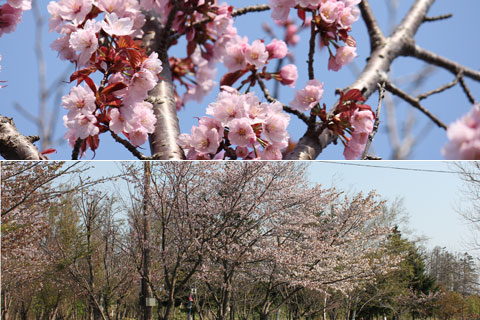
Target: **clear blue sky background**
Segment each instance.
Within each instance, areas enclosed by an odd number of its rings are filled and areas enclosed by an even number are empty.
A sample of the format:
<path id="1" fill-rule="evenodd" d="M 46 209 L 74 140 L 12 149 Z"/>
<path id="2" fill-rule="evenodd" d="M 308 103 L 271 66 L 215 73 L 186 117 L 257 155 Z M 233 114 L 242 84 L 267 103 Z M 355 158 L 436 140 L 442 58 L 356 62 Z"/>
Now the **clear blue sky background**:
<path id="1" fill-rule="evenodd" d="M 480 252 L 469 251 L 468 242 L 472 234 L 468 224 L 464 222 L 456 210 L 463 197 L 461 191 L 464 186 L 457 173 L 439 173 L 427 172 L 422 170 L 457 171 L 451 163 L 442 161 L 400 161 L 364 162 L 316 161 L 309 164 L 308 176 L 311 182 L 320 184 L 325 188 L 335 187 L 346 192 L 367 192 L 374 190 L 384 199 L 391 202 L 398 198 L 402 198 L 405 212 L 409 217 L 407 226 L 400 225 L 401 230 L 411 229 L 410 238 L 426 237 L 428 241 L 420 243 L 430 250 L 436 246 L 444 247 L 451 252 L 467 252 L 480 257 Z M 93 168 L 90 176 L 97 177 L 118 174 L 121 162 L 101 161 L 95 161 L 90 163 Z M 126 189 L 121 181 L 116 181 L 114 187 L 121 191 Z M 371 164 L 380 167 L 366 167 Z M 397 168 L 414 169 L 408 171 Z M 127 192 L 123 200 L 128 199 Z M 464 201 L 461 205 L 467 205 Z"/>
<path id="2" fill-rule="evenodd" d="M 2 55 L 0 79 L 8 81 L 8 87 L 0 89 L 1 105 L 0 114 L 13 117 L 20 131 L 27 135 L 38 134 L 38 129 L 15 110 L 14 104 L 18 103 L 34 114 L 38 113 L 38 78 L 36 59 L 34 52 L 35 30 L 32 11 L 24 13 L 23 20 L 14 33 L 4 35 L 0 40 L 0 54 Z M 477 17 L 480 10 L 480 1 L 476 0 L 453 1 L 449 0 L 437 0 L 430 11 L 430 15 L 453 13 L 453 18 L 443 21 L 424 24 L 416 36 L 417 43 L 422 46 L 474 69 L 479 69 L 480 38 L 476 35 L 480 27 L 480 21 Z M 457 87 L 427 100 L 423 104 L 443 121 L 448 124 L 468 111 L 471 107 L 461 88 Z M 354 76 L 351 68 L 345 68 L 338 73 L 327 71 L 327 51 L 317 53 L 315 60 L 316 78 L 325 82 L 325 91 L 322 103 L 332 106 L 337 98 L 334 94 L 335 89 L 345 87 L 353 82 Z M 424 136 L 414 150 L 413 159 L 443 159 L 439 151 L 446 141 L 446 135 L 442 130 L 432 125 L 431 130 Z M 258 38 L 270 40 L 261 29 L 261 24 L 265 22 L 274 25 L 270 18 L 270 12 L 246 15 L 236 18 L 236 25 L 241 35 L 247 35 L 250 42 Z M 48 33 L 45 25 L 42 32 L 44 53 L 47 66 L 47 85 L 50 86 L 54 81 L 70 64 L 59 60 L 49 46 L 58 36 L 56 33 Z M 217 87 L 201 104 L 191 103 L 179 114 L 182 132 L 190 132 L 191 126 L 197 124 L 196 118 L 205 115 L 205 109 L 209 102 L 214 101 L 218 91 Z M 121 146 L 113 142 L 105 133 L 101 138 L 100 146 L 94 159 L 132 159 L 131 154 Z M 352 35 L 357 39 L 359 55 L 355 63 L 358 68 L 362 68 L 370 51 L 364 22 L 360 20 L 354 24 Z M 307 79 L 306 61 L 308 47 L 306 43 L 308 36 L 305 32 L 301 34 L 301 44 L 293 48 L 296 58 L 296 63 L 299 69 L 299 78 L 296 88 L 303 88 Z M 409 75 L 422 68 L 423 64 L 410 58 L 398 58 L 391 69 L 395 79 Z M 371 5 L 383 29 L 387 34 L 391 19 L 387 11 L 386 1 L 372 0 Z M 384 159 L 388 159 L 391 154 L 388 139 L 381 128 L 373 144 L 373 150 Z M 454 76 L 439 69 L 427 83 L 423 91 L 432 89 L 451 81 Z M 53 99 L 49 103 L 49 111 L 58 115 L 58 120 L 55 124 L 57 138 L 61 138 L 65 131 L 61 118 L 66 112 L 59 104 L 55 105 Z M 320 155 L 319 159 L 343 159 L 343 145 L 332 146 Z M 70 159 L 72 149 L 66 144 L 55 146 L 58 152 L 50 156 L 53 159 Z M 299 121 L 292 121 L 290 127 L 291 136 L 296 140 L 303 135 L 305 128 Z M 267 0 L 231 0 L 227 2 L 237 7 L 268 2 Z M 396 22 L 402 17 L 413 2 L 412 0 L 400 0 Z M 293 99 L 294 90 L 285 86 L 279 98 L 287 104 Z M 417 113 L 418 121 L 417 133 L 429 122 L 422 114 Z M 404 104 L 397 107 L 398 118 L 403 118 L 411 107 Z M 468 84 L 477 100 L 480 85 L 467 79 Z M 46 8 L 48 1 L 40 1 L 40 6 L 45 19 L 49 18 Z M 372 107 L 377 105 L 377 96 L 373 95 L 368 102 Z M 180 46 L 171 52 L 185 52 L 185 48 Z M 64 88 L 66 93 L 71 85 L 67 83 Z M 90 159 L 94 156 L 90 151 L 86 159 Z M 148 147 L 142 151 L 149 155 Z M 219 75 L 224 70 L 219 67 Z M 278 32 L 279 38 L 284 36 Z"/>

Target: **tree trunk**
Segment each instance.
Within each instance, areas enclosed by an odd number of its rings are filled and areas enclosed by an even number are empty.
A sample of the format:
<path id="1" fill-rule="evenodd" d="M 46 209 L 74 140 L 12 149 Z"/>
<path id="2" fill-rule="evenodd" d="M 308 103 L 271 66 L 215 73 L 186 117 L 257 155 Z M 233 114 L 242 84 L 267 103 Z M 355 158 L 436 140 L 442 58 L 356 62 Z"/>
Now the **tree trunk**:
<path id="1" fill-rule="evenodd" d="M 151 320 L 153 317 L 152 310 L 153 306 L 147 306 L 147 299 L 151 299 L 152 297 L 151 289 L 149 284 L 150 274 L 151 259 L 150 246 L 150 215 L 148 211 L 149 192 L 150 182 L 150 162 L 146 161 L 144 163 L 144 195 L 143 204 L 143 228 L 144 226 L 143 235 L 143 271 L 141 283 L 141 303 L 143 310 L 143 320 Z"/>

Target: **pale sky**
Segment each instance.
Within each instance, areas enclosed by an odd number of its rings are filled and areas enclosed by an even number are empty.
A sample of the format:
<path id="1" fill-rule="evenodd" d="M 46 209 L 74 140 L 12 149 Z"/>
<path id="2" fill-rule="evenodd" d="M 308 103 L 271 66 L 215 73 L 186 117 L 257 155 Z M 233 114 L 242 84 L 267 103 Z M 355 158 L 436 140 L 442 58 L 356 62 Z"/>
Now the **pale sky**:
<path id="1" fill-rule="evenodd" d="M 403 204 L 409 217 L 408 228 L 413 232 L 413 236 L 424 236 L 429 239 L 424 245 L 430 249 L 436 246 L 445 247 L 450 251 L 456 251 L 463 252 L 468 250 L 467 243 L 471 233 L 469 227 L 462 219 L 455 209 L 462 199 L 461 191 L 463 184 L 458 174 L 452 173 L 431 172 L 422 170 L 456 171 L 452 164 L 444 161 L 392 161 L 370 162 L 342 162 L 338 161 L 326 162 L 317 162 L 311 164 L 309 171 L 311 179 L 327 187 L 334 185 L 345 190 L 369 192 L 372 188 L 388 200 L 393 200 L 398 197 L 403 198 Z M 405 168 L 414 170 L 402 170 L 393 168 Z"/>
<path id="2" fill-rule="evenodd" d="M 393 201 L 397 198 L 403 198 L 403 205 L 409 217 L 408 229 L 413 232 L 412 237 L 419 236 L 425 236 L 429 240 L 422 244 L 431 249 L 437 245 L 443 247 L 452 252 L 463 252 L 467 251 L 473 255 L 475 253 L 468 250 L 467 242 L 471 234 L 470 229 L 455 210 L 462 197 L 461 190 L 463 183 L 460 179 L 458 174 L 422 171 L 423 170 L 456 171 L 452 164 L 444 161 L 395 161 L 367 162 L 316 161 L 310 163 L 310 167 L 308 172 L 310 180 L 315 183 L 321 183 L 326 189 L 333 185 L 342 190 L 368 192 L 373 189 L 385 199 Z M 90 164 L 96 168 L 91 176 L 109 175 L 118 173 L 118 162 L 106 161 L 94 161 Z M 406 168 L 411 170 L 401 170 L 393 168 Z"/>

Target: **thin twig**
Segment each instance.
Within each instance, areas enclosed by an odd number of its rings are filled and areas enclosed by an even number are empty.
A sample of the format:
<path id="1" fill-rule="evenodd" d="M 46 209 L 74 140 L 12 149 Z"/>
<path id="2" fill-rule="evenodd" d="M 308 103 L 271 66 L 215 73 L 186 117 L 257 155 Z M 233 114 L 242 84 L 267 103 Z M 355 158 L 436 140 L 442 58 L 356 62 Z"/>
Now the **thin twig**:
<path id="1" fill-rule="evenodd" d="M 390 82 L 387 81 L 385 84 L 385 89 L 401 98 L 419 110 L 432 120 L 432 121 L 440 127 L 446 130 L 447 126 L 440 120 L 421 105 L 418 99 L 414 98 L 407 93 L 402 90 L 398 88 Z"/>
<path id="2" fill-rule="evenodd" d="M 480 81 L 480 71 L 475 70 L 464 66 L 454 61 L 448 59 L 437 54 L 422 48 L 417 45 L 410 45 L 404 53 L 409 56 L 415 57 L 428 63 L 434 65 L 438 66 L 447 70 L 451 72 L 456 76 L 459 72 L 463 72 L 463 77 L 468 77 L 475 80 Z"/>
<path id="3" fill-rule="evenodd" d="M 232 12 L 232 17 L 243 15 L 250 12 L 260 12 L 270 10 L 270 6 L 268 5 L 252 5 L 254 6 L 249 6 L 237 9 Z"/>
<path id="4" fill-rule="evenodd" d="M 450 18 L 454 15 L 452 14 L 443 14 L 445 15 L 441 15 L 432 17 L 425 17 L 423 20 L 423 22 L 430 22 L 442 20 Z"/>
<path id="5" fill-rule="evenodd" d="M 128 150 L 136 157 L 141 160 L 151 160 L 151 158 L 146 156 L 137 150 L 137 148 L 133 146 L 130 142 L 120 137 L 112 131 L 110 130 L 111 135 L 114 139 L 117 142 L 121 144 Z"/>
<path id="6" fill-rule="evenodd" d="M 316 28 L 315 22 L 314 24 L 312 20 L 311 27 L 311 32 L 309 44 L 308 62 L 308 72 L 309 80 L 313 80 L 315 78 L 314 74 L 314 70 L 313 66 L 315 49 Z"/>
<path id="7" fill-rule="evenodd" d="M 438 88 L 427 92 L 423 94 L 417 96 L 417 100 L 421 101 L 422 100 L 434 94 L 440 93 L 456 85 L 461 77 L 461 71 L 453 81 L 442 86 Z"/>
<path id="8" fill-rule="evenodd" d="M 368 156 L 368 152 L 372 142 L 373 142 L 374 137 L 378 131 L 380 120 L 380 112 L 383 98 L 384 98 L 385 87 L 385 83 L 381 83 L 383 84 L 376 84 L 378 85 L 378 89 L 379 95 L 377 108 L 376 113 L 376 120 L 375 118 L 373 129 L 371 133 L 369 134 L 367 142 L 361 158 L 362 160 L 366 160 Z"/>
<path id="9" fill-rule="evenodd" d="M 306 124 L 308 125 L 309 121 L 306 115 L 298 111 L 293 109 L 282 103 L 283 110 L 288 113 L 294 114 L 295 115 Z M 269 91 L 266 87 L 263 81 L 260 77 L 261 76 L 257 75 L 257 80 L 265 97 L 269 102 L 273 103 L 279 101 L 277 100 L 271 96 Z"/>
<path id="10" fill-rule="evenodd" d="M 476 104 L 476 100 L 475 99 L 471 93 L 464 80 L 463 75 L 460 75 L 459 79 L 461 87 L 463 88 L 463 90 L 467 96 L 467 97 L 472 104 Z"/>

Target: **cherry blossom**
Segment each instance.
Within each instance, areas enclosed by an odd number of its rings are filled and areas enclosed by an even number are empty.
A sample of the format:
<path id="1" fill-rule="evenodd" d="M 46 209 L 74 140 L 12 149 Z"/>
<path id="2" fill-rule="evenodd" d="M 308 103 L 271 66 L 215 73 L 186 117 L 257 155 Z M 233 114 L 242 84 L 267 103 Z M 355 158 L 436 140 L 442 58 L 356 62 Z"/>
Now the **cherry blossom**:
<path id="1" fill-rule="evenodd" d="M 280 59 L 284 58 L 287 54 L 288 53 L 288 49 L 287 45 L 284 41 L 276 39 L 273 39 L 270 44 L 267 45 L 266 48 L 269 54 L 269 58 L 273 58 Z"/>
<path id="2" fill-rule="evenodd" d="M 289 139 L 287 128 L 291 117 L 284 113 L 282 104 L 278 102 L 270 103 L 260 103 L 254 93 L 240 94 L 236 89 L 226 86 L 222 86 L 223 91 L 217 96 L 217 101 L 210 104 L 206 112 L 214 118 L 202 117 L 199 121 L 199 127 L 194 126 L 190 135 L 181 133 L 177 141 L 184 149 L 188 150 L 187 159 L 214 159 L 219 147 L 223 148 L 224 156 L 247 159 L 277 159 L 281 154 L 281 149 L 287 147 Z M 227 136 L 222 135 L 224 131 L 228 132 Z M 236 149 L 229 147 L 236 144 Z"/>
<path id="3" fill-rule="evenodd" d="M 290 106 L 295 109 L 299 111 L 306 111 L 311 110 L 314 106 L 318 104 L 318 103 L 322 97 L 324 91 L 323 88 L 324 84 L 316 79 L 312 79 L 314 80 L 309 80 L 304 88 L 300 90 L 296 90 L 294 97 L 294 100 L 290 102 Z"/>
<path id="4" fill-rule="evenodd" d="M 15 8 L 11 6 L 7 3 L 6 3 L 0 7 L 0 37 L 5 33 L 10 33 L 16 30 L 17 24 L 21 21 L 23 10 L 19 8 Z"/>
<path id="5" fill-rule="evenodd" d="M 101 26 L 104 31 L 110 35 L 123 36 L 132 34 L 135 30 L 132 30 L 133 25 L 133 21 L 129 18 L 123 18 L 119 19 L 116 13 L 105 13 L 105 21 L 101 21 Z"/>
<path id="6" fill-rule="evenodd" d="M 228 138 L 232 144 L 236 144 L 240 147 L 245 147 L 250 146 L 255 143 L 256 137 L 248 118 L 241 118 L 239 119 L 233 119 L 229 125 L 229 129 Z"/>
<path id="7" fill-rule="evenodd" d="M 67 109 L 69 109 L 72 115 L 78 113 L 82 113 L 86 115 L 95 113 L 96 108 L 95 101 L 96 99 L 94 94 L 89 87 L 81 86 L 71 87 L 70 93 L 62 98 L 62 106 Z"/>
<path id="8" fill-rule="evenodd" d="M 281 68 L 279 75 L 280 77 L 280 82 L 285 85 L 287 85 L 293 88 L 298 78 L 298 73 L 297 68 L 296 66 L 292 64 L 288 64 Z"/>
<path id="9" fill-rule="evenodd" d="M 467 114 L 448 126 L 447 131 L 447 136 L 449 140 L 442 149 L 443 156 L 447 159 L 478 160 L 480 159 L 480 104 L 475 104 Z"/>

